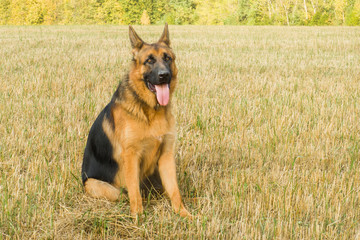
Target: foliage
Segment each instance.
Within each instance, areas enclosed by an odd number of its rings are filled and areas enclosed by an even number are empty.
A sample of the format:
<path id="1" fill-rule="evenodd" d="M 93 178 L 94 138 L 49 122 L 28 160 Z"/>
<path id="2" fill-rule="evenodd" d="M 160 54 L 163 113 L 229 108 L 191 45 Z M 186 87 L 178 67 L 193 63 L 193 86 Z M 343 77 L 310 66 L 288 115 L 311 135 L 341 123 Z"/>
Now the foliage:
<path id="1" fill-rule="evenodd" d="M 190 0 L 170 0 L 166 6 L 164 7 L 167 9 L 166 14 L 162 17 L 163 22 L 167 22 L 170 24 L 190 24 L 194 23 L 197 18 L 195 11 L 196 3 Z"/>
<path id="2" fill-rule="evenodd" d="M 353 0 L 349 0 L 348 3 L 348 7 L 346 17 L 345 15 L 346 20 L 346 24 L 352 26 L 356 25 L 360 25 L 360 2 L 359 0 L 355 1 Z"/>
<path id="3" fill-rule="evenodd" d="M 203 0 L 88 0 L 0 0 L 0 24 L 30 25 L 37 24 L 140 24 L 144 11 L 148 15 L 150 24 L 158 24 L 166 22 L 170 24 L 176 24 L 235 25 L 360 25 L 360 0 L 327 0 L 323 1 L 315 0 Z"/>
<path id="4" fill-rule="evenodd" d="M 0 0 L 0 24 L 6 24 L 10 16 L 10 0 Z"/>

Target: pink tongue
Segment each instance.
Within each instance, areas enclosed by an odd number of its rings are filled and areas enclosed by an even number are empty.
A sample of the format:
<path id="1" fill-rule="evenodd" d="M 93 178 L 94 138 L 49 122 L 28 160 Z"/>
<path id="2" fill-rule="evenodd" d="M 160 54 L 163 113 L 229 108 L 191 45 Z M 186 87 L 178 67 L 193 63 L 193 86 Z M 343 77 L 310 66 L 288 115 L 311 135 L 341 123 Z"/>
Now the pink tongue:
<path id="1" fill-rule="evenodd" d="M 155 85 L 157 99 L 159 104 L 163 106 L 166 106 L 168 104 L 169 100 L 169 88 L 168 84 L 164 84 L 160 85 Z"/>

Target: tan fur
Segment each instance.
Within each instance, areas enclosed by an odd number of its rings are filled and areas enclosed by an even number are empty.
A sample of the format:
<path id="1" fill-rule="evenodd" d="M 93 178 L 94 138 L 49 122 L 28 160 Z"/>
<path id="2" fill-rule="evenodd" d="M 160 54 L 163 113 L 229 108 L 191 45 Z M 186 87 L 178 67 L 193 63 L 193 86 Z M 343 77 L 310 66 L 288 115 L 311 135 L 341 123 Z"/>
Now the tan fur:
<path id="1" fill-rule="evenodd" d="M 116 188 L 110 184 L 96 179 L 90 178 L 85 182 L 85 190 L 91 197 L 98 198 L 103 198 L 107 199 L 111 201 L 115 201 L 119 199 L 118 198 L 120 194 L 120 189 Z"/>
<path id="2" fill-rule="evenodd" d="M 171 112 L 171 106 L 170 102 L 166 107 L 157 107 L 157 101 L 155 95 L 148 90 L 142 79 L 143 73 L 147 71 L 146 66 L 142 63 L 147 56 L 151 54 L 160 61 L 165 51 L 173 60 L 171 66 L 172 77 L 170 85 L 170 100 L 176 86 L 177 69 L 175 63 L 175 55 L 167 45 L 160 41 L 156 49 L 152 46 L 145 43 L 134 42 L 133 47 L 134 61 L 131 67 L 129 78 L 129 88 L 125 88 L 122 97 L 117 98 L 111 109 L 113 120 L 113 126 L 109 119 L 105 119 L 102 126 L 104 131 L 111 143 L 113 148 L 113 157 L 118 164 L 120 169 L 116 175 L 113 185 L 107 185 L 98 180 L 93 181 L 92 179 L 87 180 L 85 187 L 86 192 L 95 197 L 104 197 L 113 201 L 117 199 L 116 195 L 118 192 L 114 190 L 123 187 L 127 189 L 129 195 L 131 214 L 140 214 L 143 210 L 139 186 L 141 181 L 153 173 L 156 167 L 158 167 L 161 179 L 165 190 L 171 201 L 174 211 L 184 217 L 191 217 L 190 213 L 183 206 L 176 178 L 176 169 L 174 155 L 174 149 L 176 136 L 175 119 Z M 135 91 L 137 96 L 147 104 L 139 104 L 139 102 L 131 91 L 130 88 Z M 137 41 L 138 36 L 130 35 L 133 41 Z M 169 40 L 167 35 L 163 34 L 162 38 Z M 135 47 L 141 45 L 141 50 Z"/>

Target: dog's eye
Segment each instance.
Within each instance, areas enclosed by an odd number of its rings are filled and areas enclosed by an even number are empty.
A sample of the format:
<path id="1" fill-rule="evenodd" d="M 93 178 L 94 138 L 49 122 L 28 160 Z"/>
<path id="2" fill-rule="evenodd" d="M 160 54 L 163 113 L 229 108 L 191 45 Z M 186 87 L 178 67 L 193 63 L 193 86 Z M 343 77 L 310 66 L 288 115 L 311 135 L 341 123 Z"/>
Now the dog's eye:
<path id="1" fill-rule="evenodd" d="M 170 56 L 166 55 L 165 55 L 164 59 L 167 63 L 168 62 L 172 60 Z"/>
<path id="2" fill-rule="evenodd" d="M 155 59 L 153 58 L 149 58 L 143 63 L 146 64 L 154 64 L 155 63 Z"/>

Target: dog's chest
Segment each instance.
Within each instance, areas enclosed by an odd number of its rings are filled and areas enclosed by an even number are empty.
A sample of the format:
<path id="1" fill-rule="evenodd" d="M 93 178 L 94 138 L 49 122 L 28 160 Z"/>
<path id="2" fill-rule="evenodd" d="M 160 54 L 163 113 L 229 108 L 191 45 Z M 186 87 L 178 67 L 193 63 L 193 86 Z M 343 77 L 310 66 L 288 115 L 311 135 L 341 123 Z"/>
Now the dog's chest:
<path id="1" fill-rule="evenodd" d="M 158 137 L 154 137 L 157 141 L 162 142 L 164 138 L 164 136 L 156 136 Z"/>
<path id="2" fill-rule="evenodd" d="M 157 163 L 161 155 L 163 146 L 164 136 L 156 136 L 154 137 L 150 137 L 148 138 L 143 140 L 142 147 L 142 153 L 140 165 L 142 175 L 145 177 L 152 174 L 157 165 Z"/>

